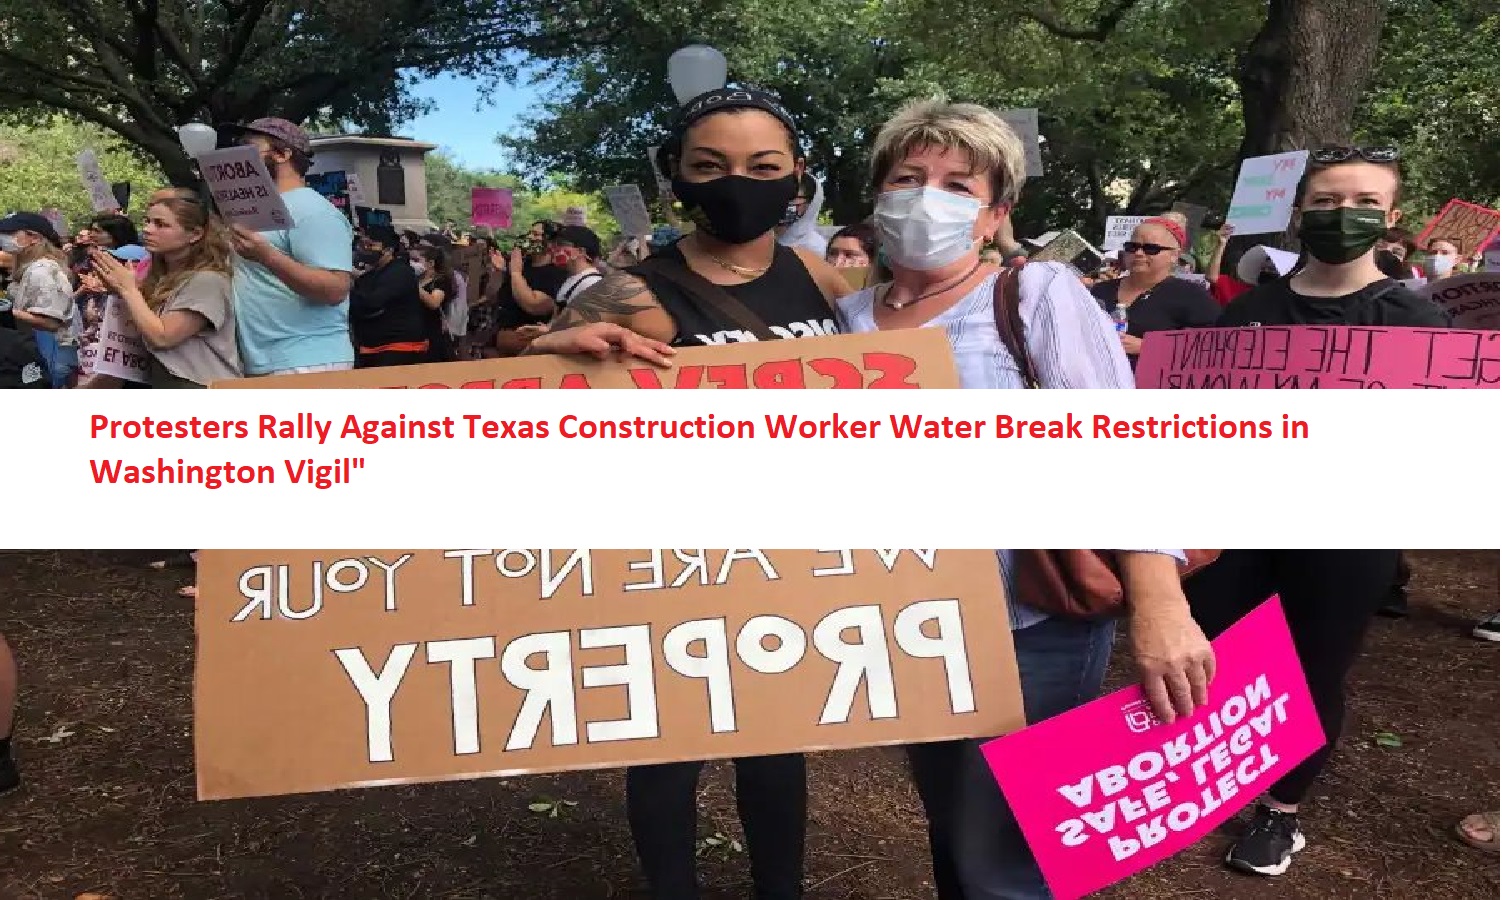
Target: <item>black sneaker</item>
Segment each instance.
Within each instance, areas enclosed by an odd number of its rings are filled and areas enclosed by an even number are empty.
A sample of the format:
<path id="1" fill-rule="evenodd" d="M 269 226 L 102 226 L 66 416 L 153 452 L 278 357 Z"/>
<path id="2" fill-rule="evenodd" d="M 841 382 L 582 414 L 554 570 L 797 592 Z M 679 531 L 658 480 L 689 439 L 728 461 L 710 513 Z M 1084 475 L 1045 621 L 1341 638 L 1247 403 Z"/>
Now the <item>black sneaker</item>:
<path id="1" fill-rule="evenodd" d="M 1474 638 L 1496 642 L 1502 641 L 1502 626 L 1499 626 L 1499 615 L 1495 614 L 1476 625 L 1472 632 Z"/>
<path id="2" fill-rule="evenodd" d="M 1292 863 L 1293 855 L 1305 849 L 1306 841 L 1299 827 L 1297 814 L 1280 812 L 1259 803 L 1256 807 L 1249 828 L 1227 853 L 1225 864 L 1232 869 L 1241 872 L 1271 877 L 1283 875 Z"/>
<path id="3" fill-rule="evenodd" d="M 20 786 L 20 777 L 13 757 L 8 755 L 0 758 L 0 794 L 3 794 Z"/>

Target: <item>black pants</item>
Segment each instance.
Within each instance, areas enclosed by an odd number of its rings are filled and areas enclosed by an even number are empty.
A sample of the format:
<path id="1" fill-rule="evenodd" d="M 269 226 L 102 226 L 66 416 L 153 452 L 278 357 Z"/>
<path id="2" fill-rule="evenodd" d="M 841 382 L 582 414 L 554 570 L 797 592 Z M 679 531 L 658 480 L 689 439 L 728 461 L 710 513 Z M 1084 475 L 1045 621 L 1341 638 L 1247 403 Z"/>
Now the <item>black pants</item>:
<path id="1" fill-rule="evenodd" d="M 798 900 L 802 895 L 807 796 L 805 759 L 800 753 L 735 759 L 737 807 L 746 839 L 756 900 Z M 696 876 L 697 824 L 697 788 L 703 761 L 632 767 L 627 772 L 628 819 L 652 900 L 694 900 L 699 896 Z"/>
<path id="2" fill-rule="evenodd" d="M 371 353 L 363 353 L 357 352 L 354 364 L 355 369 L 423 364 L 431 361 L 429 351 L 398 351 L 388 350 Z"/>
<path id="3" fill-rule="evenodd" d="M 1300 804 L 1324 768 L 1340 735 L 1345 713 L 1345 680 L 1362 647 L 1368 624 L 1396 581 L 1401 550 L 1225 550 L 1220 559 L 1184 584 L 1196 620 L 1213 639 L 1271 595 L 1280 595 L 1295 646 L 1328 741 L 1324 747 L 1277 782 L 1268 793 L 1276 802 Z"/>

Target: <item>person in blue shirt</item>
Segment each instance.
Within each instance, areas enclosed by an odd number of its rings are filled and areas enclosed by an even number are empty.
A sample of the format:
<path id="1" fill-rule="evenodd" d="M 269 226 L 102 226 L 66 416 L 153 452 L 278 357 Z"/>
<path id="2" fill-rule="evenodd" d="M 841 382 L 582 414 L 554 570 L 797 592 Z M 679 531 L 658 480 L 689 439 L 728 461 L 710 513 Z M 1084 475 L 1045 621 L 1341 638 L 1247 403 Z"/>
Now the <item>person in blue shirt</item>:
<path id="1" fill-rule="evenodd" d="M 220 126 L 220 137 L 258 148 L 294 223 L 289 230 L 257 232 L 234 224 L 231 241 L 237 254 L 234 273 L 235 309 L 241 355 L 247 376 L 342 370 L 353 367 L 353 350 L 348 327 L 348 297 L 352 280 L 353 234 L 349 220 L 326 199 L 306 185 L 305 177 L 312 163 L 312 146 L 304 130 L 284 119 L 262 118 L 245 125 Z"/>

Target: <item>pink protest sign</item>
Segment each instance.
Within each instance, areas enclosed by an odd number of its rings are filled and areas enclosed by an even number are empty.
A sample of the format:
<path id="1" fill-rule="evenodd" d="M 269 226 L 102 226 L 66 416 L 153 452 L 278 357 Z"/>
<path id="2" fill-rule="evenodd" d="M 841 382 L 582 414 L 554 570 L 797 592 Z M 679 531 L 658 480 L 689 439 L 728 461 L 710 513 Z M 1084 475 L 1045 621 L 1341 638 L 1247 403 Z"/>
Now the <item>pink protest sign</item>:
<path id="1" fill-rule="evenodd" d="M 1279 601 L 1273 597 L 1214 641 L 1218 670 L 1210 690 L 1210 703 L 1193 717 L 1164 726 L 1154 718 L 1139 687 L 1121 690 L 1077 709 L 986 744 L 982 749 L 1056 897 L 1065 900 L 1081 897 L 1115 883 L 1190 846 L 1261 795 L 1276 780 L 1326 742 Z"/>
<path id="2" fill-rule="evenodd" d="M 1499 388 L 1499 332 L 1480 330 L 1339 326 L 1267 326 L 1151 332 L 1144 339 L 1135 376 L 1138 389 L 1220 389 Z"/>
<path id="3" fill-rule="evenodd" d="M 511 227 L 513 207 L 513 198 L 510 189 L 475 187 L 472 190 L 472 216 L 472 225 L 506 229 Z"/>

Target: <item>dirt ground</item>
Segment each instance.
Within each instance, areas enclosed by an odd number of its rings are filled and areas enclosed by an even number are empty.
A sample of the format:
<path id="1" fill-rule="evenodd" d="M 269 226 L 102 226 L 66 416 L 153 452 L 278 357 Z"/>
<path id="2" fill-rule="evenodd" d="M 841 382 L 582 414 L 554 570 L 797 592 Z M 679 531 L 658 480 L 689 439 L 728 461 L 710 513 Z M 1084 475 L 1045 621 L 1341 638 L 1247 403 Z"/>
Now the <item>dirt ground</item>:
<path id="1" fill-rule="evenodd" d="M 147 571 L 141 552 L 0 552 L 0 626 L 20 656 L 23 684 L 16 742 L 26 784 L 0 801 L 0 900 L 72 899 L 88 891 L 119 898 L 407 898 L 583 900 L 640 897 L 617 774 L 599 773 L 365 790 L 244 802 L 195 803 L 191 748 L 192 617 L 188 602 L 172 596 L 185 573 Z M 1498 607 L 1499 556 L 1496 551 L 1413 552 L 1412 617 L 1377 623 L 1353 684 L 1353 713 L 1345 740 L 1303 819 L 1312 844 L 1288 875 L 1273 883 L 1230 875 L 1217 865 L 1224 841 L 1213 838 L 1106 893 L 1115 900 L 1162 898 L 1402 898 L 1452 900 L 1498 896 L 1498 861 L 1453 841 L 1450 830 L 1461 815 L 1498 805 L 1499 657 L 1497 645 L 1470 638 L 1472 622 Z M 920 815 L 895 753 L 874 751 L 821 754 L 811 764 L 810 900 L 905 900 L 932 896 Z M 743 855 L 705 841 L 706 898 L 749 897 Z M 726 766 L 714 766 L 703 787 L 703 836 L 738 836 Z M 529 809 L 542 802 L 559 811 L 557 817 Z"/>

